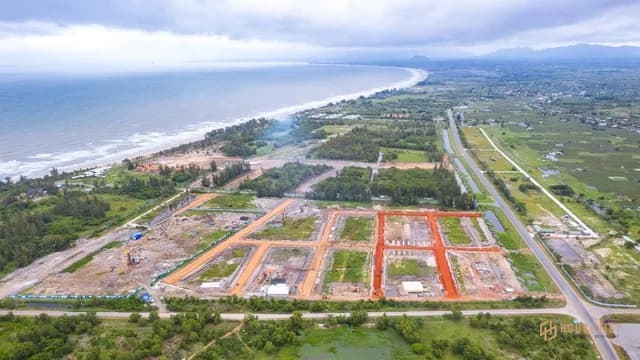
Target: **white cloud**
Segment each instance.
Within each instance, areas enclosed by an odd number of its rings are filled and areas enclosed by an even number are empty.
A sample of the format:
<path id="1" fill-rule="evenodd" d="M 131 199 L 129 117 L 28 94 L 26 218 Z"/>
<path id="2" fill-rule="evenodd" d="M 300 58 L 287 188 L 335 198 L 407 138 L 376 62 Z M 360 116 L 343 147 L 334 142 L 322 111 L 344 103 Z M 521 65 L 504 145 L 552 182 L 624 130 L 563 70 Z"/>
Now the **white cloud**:
<path id="1" fill-rule="evenodd" d="M 500 48 L 526 46 L 537 48 L 573 44 L 581 42 L 618 45 L 640 43 L 640 4 L 635 0 L 446 0 L 333 0 L 311 1 L 287 0 L 177 0 L 88 2 L 84 0 L 48 0 L 56 6 L 44 7 L 37 0 L 22 0 L 4 5 L 0 15 L 0 71 L 23 69 L 48 70 L 52 69 L 135 68 L 195 66 L 205 60 L 220 61 L 277 61 L 282 60 L 301 61 L 314 57 L 326 58 L 338 54 L 402 54 L 419 53 L 440 57 L 463 53 L 481 54 Z"/>
<path id="2" fill-rule="evenodd" d="M 161 69 L 176 67 L 191 67 L 206 66 L 208 62 L 261 61 L 303 61 L 310 55 L 323 53 L 324 49 L 301 43 L 250 39 L 233 40 L 225 36 L 201 34 L 176 34 L 165 31 L 146 31 L 131 29 L 110 28 L 98 25 L 53 26 L 47 23 L 31 23 L 22 26 L 15 24 L 0 24 L 0 69 L 19 70 L 26 68 L 42 71 L 76 70 L 74 71 L 108 69 L 125 71 L 143 68 Z"/>

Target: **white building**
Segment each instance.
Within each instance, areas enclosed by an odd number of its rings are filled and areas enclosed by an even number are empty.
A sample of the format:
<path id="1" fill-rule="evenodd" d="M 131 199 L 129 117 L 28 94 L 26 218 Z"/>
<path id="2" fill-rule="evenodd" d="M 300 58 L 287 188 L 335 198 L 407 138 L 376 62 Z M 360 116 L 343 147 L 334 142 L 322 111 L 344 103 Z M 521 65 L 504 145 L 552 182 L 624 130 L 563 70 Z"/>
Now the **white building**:
<path id="1" fill-rule="evenodd" d="M 404 292 L 408 294 L 415 293 L 420 293 L 424 292 L 424 288 L 421 282 L 417 281 L 403 281 L 402 284 Z"/>

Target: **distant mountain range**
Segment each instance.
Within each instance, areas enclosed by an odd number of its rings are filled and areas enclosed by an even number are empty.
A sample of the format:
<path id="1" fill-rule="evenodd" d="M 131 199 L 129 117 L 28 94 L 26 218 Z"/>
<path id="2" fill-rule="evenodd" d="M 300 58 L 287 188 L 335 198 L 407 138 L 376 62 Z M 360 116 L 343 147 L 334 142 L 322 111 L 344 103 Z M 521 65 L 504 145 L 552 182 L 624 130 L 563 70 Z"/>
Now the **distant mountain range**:
<path id="1" fill-rule="evenodd" d="M 618 58 L 640 58 L 640 47 L 626 46 L 615 47 L 609 46 L 582 44 L 569 46 L 535 50 L 526 47 L 520 48 L 502 49 L 486 55 L 482 56 L 483 58 L 496 59 L 535 59 L 539 60 L 546 59 L 584 59 L 588 58 L 595 59 Z"/>

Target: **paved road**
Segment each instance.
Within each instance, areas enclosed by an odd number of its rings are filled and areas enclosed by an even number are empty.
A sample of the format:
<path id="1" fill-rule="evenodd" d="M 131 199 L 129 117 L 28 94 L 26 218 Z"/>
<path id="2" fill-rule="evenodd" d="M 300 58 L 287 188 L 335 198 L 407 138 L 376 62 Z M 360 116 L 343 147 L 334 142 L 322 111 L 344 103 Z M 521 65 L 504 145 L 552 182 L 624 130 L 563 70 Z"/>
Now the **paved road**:
<path id="1" fill-rule="evenodd" d="M 467 164 L 490 194 L 496 201 L 499 207 L 503 209 L 504 213 L 524 240 L 550 276 L 557 285 L 567 300 L 567 309 L 569 313 L 583 323 L 588 324 L 598 324 L 599 316 L 589 311 L 595 307 L 588 304 L 581 298 L 567 281 L 545 253 L 541 247 L 531 236 L 525 227 L 493 185 L 489 181 L 467 152 L 463 148 L 454 118 L 451 110 L 447 110 L 450 125 L 453 135 L 453 144 L 458 153 L 464 158 Z M 597 334 L 592 334 L 592 339 L 601 355 L 602 359 L 617 359 L 616 354 L 610 342 L 603 336 L 593 336 Z"/>
<path id="2" fill-rule="evenodd" d="M 489 312 L 493 315 L 538 315 L 542 314 L 553 315 L 571 315 L 565 306 L 564 308 L 522 309 L 500 309 L 478 310 L 466 310 L 462 311 L 464 316 L 475 315 L 481 312 Z M 451 313 L 451 311 L 437 310 L 435 311 L 412 311 L 370 312 L 368 313 L 371 318 L 379 317 L 386 313 L 387 316 L 398 317 L 405 315 L 412 317 L 426 317 L 441 316 Z M 53 317 L 68 316 L 74 316 L 80 314 L 81 312 L 46 310 L 0 310 L 0 315 L 5 315 L 11 312 L 17 316 L 35 317 L 43 313 Z M 349 316 L 351 313 L 339 312 L 325 312 L 323 313 L 304 313 L 302 318 L 313 319 L 324 319 L 330 316 Z M 128 319 L 132 312 L 96 312 L 97 318 L 110 319 Z M 260 313 L 254 314 L 261 320 L 283 320 L 291 317 L 291 313 Z M 241 321 L 245 318 L 245 313 L 221 313 L 221 319 L 227 321 Z M 167 312 L 165 313 L 159 313 L 160 318 L 167 319 L 179 313 Z M 145 318 L 149 313 L 141 313 Z"/>

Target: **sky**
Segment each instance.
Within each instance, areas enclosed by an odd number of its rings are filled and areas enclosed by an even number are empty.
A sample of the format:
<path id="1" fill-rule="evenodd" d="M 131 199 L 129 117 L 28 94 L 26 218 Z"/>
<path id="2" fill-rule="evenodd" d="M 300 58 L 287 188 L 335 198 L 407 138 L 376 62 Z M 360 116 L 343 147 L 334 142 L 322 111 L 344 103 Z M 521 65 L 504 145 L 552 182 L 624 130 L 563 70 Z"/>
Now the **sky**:
<path id="1" fill-rule="evenodd" d="M 101 69 L 140 69 L 208 66 L 212 63 L 269 62 L 301 62 L 316 59 L 403 57 L 418 55 L 441 58 L 482 55 L 502 48 L 529 47 L 536 49 L 584 43 L 619 46 L 640 44 L 640 0 L 369 0 L 156 0 L 0 0 L 0 72 L 57 71 L 97 71 Z"/>

